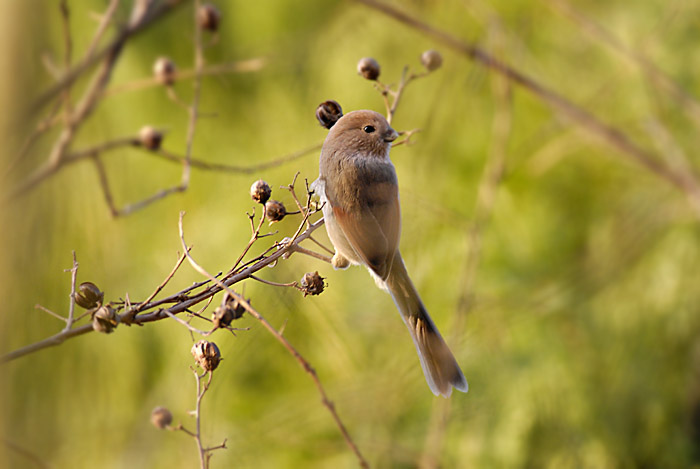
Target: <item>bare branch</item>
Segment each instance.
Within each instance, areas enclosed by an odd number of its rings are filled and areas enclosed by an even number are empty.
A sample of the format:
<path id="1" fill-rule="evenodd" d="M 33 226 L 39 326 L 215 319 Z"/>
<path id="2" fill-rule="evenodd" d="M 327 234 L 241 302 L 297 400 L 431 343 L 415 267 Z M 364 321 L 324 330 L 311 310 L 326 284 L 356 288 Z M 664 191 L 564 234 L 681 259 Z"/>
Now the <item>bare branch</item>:
<path id="1" fill-rule="evenodd" d="M 228 294 L 237 299 L 247 312 L 261 323 L 288 351 L 298 362 L 303 369 L 310 375 L 316 386 L 318 391 L 321 396 L 323 405 L 328 409 L 346 442 L 358 459 L 362 467 L 368 468 L 369 466 L 349 434 L 345 426 L 337 413 L 334 405 L 328 398 L 316 372 L 307 360 L 293 347 L 281 333 L 277 330 L 256 310 L 243 297 L 232 290 L 224 283 L 215 278 L 210 274 L 194 260 L 188 252 L 186 254 L 191 266 L 198 272 L 208 278 L 220 288 L 228 292 Z M 179 229 L 181 243 L 186 250 L 187 246 L 184 237 L 183 222 L 184 212 L 180 212 Z M 291 246 L 292 242 L 286 245 Z"/>
<path id="2" fill-rule="evenodd" d="M 288 243 L 278 249 L 274 246 L 265 252 L 275 251 L 268 256 L 264 255 L 259 256 L 237 272 L 227 277 L 223 282 L 215 281 L 216 285 L 206 287 L 210 280 L 199 282 L 175 294 L 161 300 L 139 304 L 139 310 L 144 314 L 139 314 L 132 318 L 133 312 L 128 309 L 119 315 L 119 322 L 130 324 L 141 325 L 169 318 L 167 313 L 176 314 L 188 311 L 191 307 L 210 298 L 223 290 L 218 285 L 222 283 L 228 287 L 249 278 L 255 273 L 266 267 L 275 263 L 289 253 L 297 244 L 310 237 L 313 232 L 323 225 L 324 221 L 321 219 L 311 224 L 299 235 L 294 243 Z M 0 356 L 0 363 L 6 363 L 46 348 L 58 345 L 69 339 L 94 331 L 91 324 L 86 324 L 66 331 L 62 331 L 50 337 Z M 165 309 L 159 307 L 169 303 L 173 304 Z M 204 288 L 201 292 L 191 293 L 198 288 Z"/>
<path id="3" fill-rule="evenodd" d="M 121 0 L 111 0 L 105 12 L 102 16 L 97 29 L 85 54 L 85 61 L 90 60 L 93 56 L 98 45 L 101 40 L 104 33 L 111 22 Z"/>

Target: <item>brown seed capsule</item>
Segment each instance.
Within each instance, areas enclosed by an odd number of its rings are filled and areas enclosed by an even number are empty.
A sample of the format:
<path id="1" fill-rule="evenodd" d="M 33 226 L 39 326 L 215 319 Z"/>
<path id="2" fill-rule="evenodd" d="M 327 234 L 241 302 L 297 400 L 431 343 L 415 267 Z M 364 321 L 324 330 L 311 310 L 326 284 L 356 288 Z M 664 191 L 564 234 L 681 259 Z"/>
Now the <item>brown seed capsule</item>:
<path id="1" fill-rule="evenodd" d="M 210 372 L 215 370 L 218 366 L 221 360 L 221 356 L 218 348 L 215 343 L 204 340 L 201 340 L 194 344 L 191 350 L 193 356 L 198 365 L 206 371 Z"/>
<path id="2" fill-rule="evenodd" d="M 380 74 L 380 66 L 377 61 L 373 58 L 369 57 L 364 57 L 358 62 L 357 67 L 358 74 L 362 75 L 365 79 L 370 80 L 377 80 Z"/>
<path id="3" fill-rule="evenodd" d="M 260 179 L 252 184 L 250 189 L 250 193 L 251 197 L 254 201 L 259 203 L 264 204 L 269 200 L 272 191 L 269 185 L 264 180 Z"/>
<path id="4" fill-rule="evenodd" d="M 216 32 L 218 29 L 221 17 L 219 10 L 215 6 L 211 4 L 204 4 L 199 8 L 197 16 L 199 25 L 201 28 L 209 31 Z"/>
<path id="5" fill-rule="evenodd" d="M 324 278 L 319 275 L 318 271 L 312 273 L 310 272 L 305 274 L 302 278 L 300 284 L 301 289 L 305 296 L 310 295 L 318 295 L 323 292 L 325 287 Z"/>
<path id="6" fill-rule="evenodd" d="M 87 309 L 95 308 L 101 304 L 104 298 L 104 294 L 93 282 L 82 282 L 79 286 L 74 295 L 75 302 L 81 307 Z"/>
<path id="7" fill-rule="evenodd" d="M 441 67 L 443 60 L 441 55 L 438 51 L 430 49 L 426 51 L 422 54 L 420 59 L 423 66 L 430 72 L 434 71 Z"/>
<path id="8" fill-rule="evenodd" d="M 329 100 L 319 104 L 316 110 L 316 117 L 321 125 L 329 130 L 343 115 L 342 109 L 339 103 L 333 100 Z"/>
<path id="9" fill-rule="evenodd" d="M 166 57 L 160 57 L 155 61 L 153 68 L 153 72 L 155 77 L 160 84 L 165 85 L 171 85 L 175 82 L 176 78 L 176 67 L 173 61 Z"/>
<path id="10" fill-rule="evenodd" d="M 246 310 L 244 306 L 235 298 L 227 294 L 226 294 L 225 299 L 222 305 L 216 308 L 212 315 L 212 321 L 215 327 L 217 328 L 225 326 L 229 326 L 232 321 L 242 317 Z M 247 299 L 248 303 L 251 301 Z"/>
<path id="11" fill-rule="evenodd" d="M 152 410 L 150 419 L 152 424 L 159 429 L 165 429 L 172 423 L 173 417 L 171 413 L 168 408 L 162 407 L 157 407 Z"/>
<path id="12" fill-rule="evenodd" d="M 157 130 L 150 126 L 145 126 L 140 129 L 139 135 L 139 140 L 141 145 L 145 148 L 152 150 L 157 150 L 160 148 L 163 138 L 163 133 Z"/>
<path id="13" fill-rule="evenodd" d="M 281 202 L 274 200 L 270 200 L 265 204 L 267 217 L 271 222 L 277 222 L 282 220 L 286 216 L 287 212 L 285 206 Z"/>
<path id="14" fill-rule="evenodd" d="M 96 309 L 92 316 L 92 327 L 96 332 L 105 333 L 107 334 L 113 332 L 119 322 L 119 317 L 114 309 L 109 306 L 105 306 L 103 305 Z"/>

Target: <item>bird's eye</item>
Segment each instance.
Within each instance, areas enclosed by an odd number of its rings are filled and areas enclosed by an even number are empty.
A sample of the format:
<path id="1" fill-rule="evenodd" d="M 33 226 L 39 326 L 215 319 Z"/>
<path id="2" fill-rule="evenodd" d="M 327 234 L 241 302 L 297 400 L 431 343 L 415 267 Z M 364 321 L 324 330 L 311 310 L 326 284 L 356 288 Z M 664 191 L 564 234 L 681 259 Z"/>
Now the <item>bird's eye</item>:
<path id="1" fill-rule="evenodd" d="M 374 126 L 368 125 L 363 128 L 364 132 L 369 133 L 371 133 L 375 131 L 376 130 Z"/>

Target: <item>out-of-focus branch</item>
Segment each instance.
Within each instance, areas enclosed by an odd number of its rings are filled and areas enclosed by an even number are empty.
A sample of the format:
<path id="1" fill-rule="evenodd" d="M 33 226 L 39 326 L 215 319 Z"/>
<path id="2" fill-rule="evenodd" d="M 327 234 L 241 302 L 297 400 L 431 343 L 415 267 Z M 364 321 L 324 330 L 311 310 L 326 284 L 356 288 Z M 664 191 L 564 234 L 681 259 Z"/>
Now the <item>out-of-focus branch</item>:
<path id="1" fill-rule="evenodd" d="M 92 58 L 107 28 L 110 24 L 121 0 L 111 0 L 105 12 L 101 18 L 97 29 L 85 54 L 85 60 L 88 60 Z"/>
<path id="2" fill-rule="evenodd" d="M 608 144 L 630 159 L 671 184 L 684 193 L 688 199 L 697 216 L 700 217 L 700 183 L 695 172 L 679 171 L 667 166 L 653 153 L 634 142 L 622 131 L 602 121 L 592 113 L 573 103 L 563 96 L 542 84 L 533 78 L 497 59 L 473 43 L 469 43 L 383 2 L 376 0 L 353 0 L 354 2 L 363 4 L 419 31 L 430 36 L 470 59 L 505 77 L 510 81 L 524 88 L 552 107 L 556 112 L 583 128 L 592 136 Z"/>
<path id="3" fill-rule="evenodd" d="M 187 3 L 182 0 L 163 0 L 156 2 L 149 0 L 135 2 L 132 19 L 111 42 L 102 48 L 85 57 L 82 61 L 66 72 L 60 80 L 38 98 L 30 108 L 31 113 L 36 112 L 48 104 L 67 87 L 72 85 L 84 73 L 107 56 L 112 55 L 114 50 L 120 48 L 126 40 L 140 33 L 149 26 L 171 12 L 177 7 Z M 143 11 L 135 12 L 141 6 Z"/>
<path id="4" fill-rule="evenodd" d="M 189 185 L 191 170 L 191 161 L 195 130 L 199 115 L 199 107 L 201 88 L 202 70 L 204 66 L 204 61 L 202 41 L 202 31 L 198 21 L 198 17 L 200 5 L 200 0 L 195 0 L 194 3 L 194 65 L 193 94 L 192 103 L 188 109 L 189 119 L 186 140 L 186 149 L 181 182 L 180 187 L 185 191 Z"/>
<path id="5" fill-rule="evenodd" d="M 593 39 L 608 47 L 624 59 L 638 66 L 649 78 L 653 82 L 669 93 L 681 106 L 686 113 L 694 122 L 696 126 L 700 126 L 700 104 L 697 99 L 659 68 L 643 54 L 628 47 L 612 32 L 574 8 L 571 4 L 564 0 L 544 0 L 552 9 L 567 17 L 586 34 Z"/>
<path id="6" fill-rule="evenodd" d="M 24 181 L 12 194 L 19 194 L 34 186 L 37 182 L 44 179 L 57 171 L 63 163 L 64 158 L 78 130 L 98 105 L 101 96 L 111 77 L 113 69 L 130 34 L 126 32 L 137 29 L 148 22 L 150 17 L 146 11 L 139 16 L 135 16 L 133 22 L 106 48 L 104 53 L 96 54 L 102 61 L 101 65 L 75 108 L 71 107 L 68 91 L 73 82 L 72 80 L 65 81 L 56 91 L 64 93 L 65 109 L 64 127 L 54 143 L 46 162 Z M 70 56 L 71 40 L 66 38 L 67 56 Z M 21 151 L 26 151 L 33 140 L 29 140 Z M 41 135 L 37 128 L 32 137 Z M 67 6 L 64 10 L 63 17 L 67 19 Z M 66 25 L 64 34 L 69 36 L 69 31 Z M 139 7 L 136 2 L 134 12 Z"/>
<path id="7" fill-rule="evenodd" d="M 512 91 L 510 82 L 502 76 L 493 74 L 491 82 L 492 95 L 495 103 L 489 151 L 479 183 L 477 198 L 472 218 L 465 237 L 466 252 L 459 283 L 462 287 L 460 295 L 457 300 L 457 309 L 451 329 L 453 340 L 463 333 L 468 314 L 474 304 L 475 286 L 479 264 L 481 259 L 482 235 L 492 215 L 498 190 L 504 176 L 506 165 L 507 150 L 512 128 Z M 436 468 L 441 466 L 440 456 L 442 452 L 445 435 L 451 414 L 451 400 L 440 400 L 433 408 L 428 432 L 421 460 L 421 468 Z M 490 30 L 494 37 L 494 48 L 498 51 L 502 50 L 500 26 L 495 25 Z"/>
<path id="8" fill-rule="evenodd" d="M 200 72 L 200 76 L 214 76 L 237 73 L 247 73 L 261 70 L 266 65 L 266 59 L 262 58 L 253 58 L 251 59 L 203 66 Z M 158 79 L 154 77 L 145 78 L 115 86 L 105 91 L 103 97 L 109 97 L 126 92 L 134 91 L 162 86 Z M 175 71 L 175 80 L 179 82 L 185 80 L 194 78 L 196 73 L 196 69 L 187 69 Z"/>
<path id="9" fill-rule="evenodd" d="M 146 154 L 156 156 L 175 164 L 184 164 L 185 157 L 161 148 L 151 150 L 144 147 L 139 137 L 125 137 L 104 142 L 94 146 L 66 154 L 59 165 L 55 166 L 46 165 L 18 185 L 8 196 L 10 200 L 24 195 L 32 191 L 47 179 L 53 176 L 66 166 L 85 160 L 99 156 L 103 156 L 107 153 L 127 147 L 143 148 Z M 259 164 L 244 166 L 208 162 L 191 156 L 190 167 L 206 171 L 246 174 L 253 174 L 269 168 L 277 167 L 290 163 L 310 154 L 318 152 L 323 144 L 318 144 L 287 154 Z"/>

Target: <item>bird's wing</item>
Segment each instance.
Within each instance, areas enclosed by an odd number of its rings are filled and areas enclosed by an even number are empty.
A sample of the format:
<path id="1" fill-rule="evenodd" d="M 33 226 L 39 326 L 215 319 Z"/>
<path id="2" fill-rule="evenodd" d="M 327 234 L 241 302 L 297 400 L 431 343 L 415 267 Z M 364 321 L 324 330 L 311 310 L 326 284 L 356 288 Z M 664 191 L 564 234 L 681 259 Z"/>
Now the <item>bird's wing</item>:
<path id="1" fill-rule="evenodd" d="M 394 256 L 398 246 L 401 222 L 397 183 L 393 180 L 372 183 L 367 185 L 357 194 L 358 203 L 342 206 L 329 195 L 329 200 L 336 220 L 358 257 L 377 275 L 384 281 L 390 271 Z"/>

